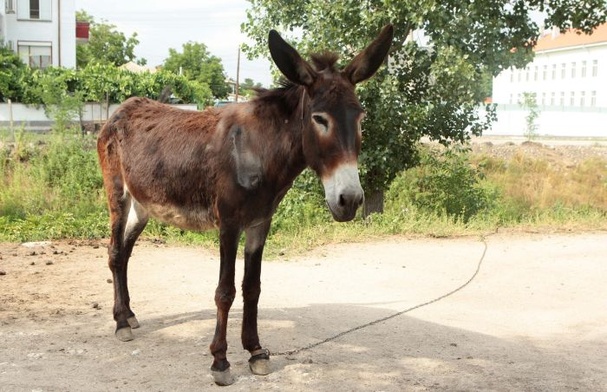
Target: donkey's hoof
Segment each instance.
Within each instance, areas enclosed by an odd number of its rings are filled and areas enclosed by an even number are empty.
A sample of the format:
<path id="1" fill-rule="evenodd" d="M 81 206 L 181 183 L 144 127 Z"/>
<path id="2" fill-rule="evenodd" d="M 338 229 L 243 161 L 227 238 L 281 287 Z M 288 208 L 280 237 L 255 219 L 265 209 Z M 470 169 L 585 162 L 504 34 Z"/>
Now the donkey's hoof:
<path id="1" fill-rule="evenodd" d="M 134 339 L 134 337 L 131 330 L 131 327 L 125 327 L 117 330 L 115 334 L 117 338 L 121 341 L 125 342 L 130 341 Z"/>
<path id="2" fill-rule="evenodd" d="M 249 360 L 249 366 L 252 373 L 256 375 L 267 375 L 272 372 L 270 360 L 270 354 L 269 350 L 265 349 L 259 349 L 251 352 L 251 357 Z"/>
<path id="3" fill-rule="evenodd" d="M 220 386 L 227 386 L 233 384 L 235 380 L 234 378 L 231 374 L 229 367 L 227 370 L 221 371 L 211 370 L 211 373 L 213 377 L 216 384 Z"/>
<path id="4" fill-rule="evenodd" d="M 260 375 L 264 376 L 270 374 L 272 371 L 271 367 L 271 363 L 269 359 L 260 359 L 253 361 L 249 362 L 249 366 L 252 373 L 256 375 Z"/>
<path id="5" fill-rule="evenodd" d="M 133 317 L 129 317 L 127 320 L 128 323 L 132 329 L 136 329 L 140 327 L 140 325 L 138 321 L 135 316 L 131 316 Z"/>

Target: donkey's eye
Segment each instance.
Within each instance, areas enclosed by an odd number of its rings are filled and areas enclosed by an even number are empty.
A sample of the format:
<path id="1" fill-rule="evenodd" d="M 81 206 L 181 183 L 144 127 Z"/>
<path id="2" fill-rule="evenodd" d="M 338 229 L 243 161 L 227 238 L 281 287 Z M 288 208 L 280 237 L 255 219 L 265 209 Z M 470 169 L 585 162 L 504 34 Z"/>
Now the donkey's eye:
<path id="1" fill-rule="evenodd" d="M 323 132 L 328 132 L 329 123 L 327 119 L 323 116 L 318 114 L 313 114 L 312 117 L 313 121 L 321 128 Z"/>

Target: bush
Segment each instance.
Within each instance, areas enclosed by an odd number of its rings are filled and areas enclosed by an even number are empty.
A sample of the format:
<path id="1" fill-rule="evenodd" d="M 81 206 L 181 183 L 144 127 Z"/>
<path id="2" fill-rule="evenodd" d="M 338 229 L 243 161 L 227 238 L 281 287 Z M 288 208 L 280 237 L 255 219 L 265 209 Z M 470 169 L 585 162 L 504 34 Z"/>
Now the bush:
<path id="1" fill-rule="evenodd" d="M 407 171 L 394 181 L 389 191 L 388 197 L 405 205 L 410 204 L 423 211 L 439 215 L 445 215 L 462 220 L 465 224 L 472 217 L 480 212 L 489 209 L 496 197 L 495 190 L 482 185 L 483 174 L 471 165 L 468 159 L 467 151 L 458 146 L 449 149 L 439 150 L 422 150 L 420 156 L 420 165 Z"/>
<path id="2" fill-rule="evenodd" d="M 212 103 L 212 93 L 208 84 L 188 80 L 184 77 L 161 69 L 153 74 L 148 72 L 134 73 L 111 65 L 91 64 L 84 68 L 77 70 L 53 67 L 42 69 L 33 69 L 11 62 L 12 58 L 5 57 L 0 47 L 0 65 L 6 65 L 6 70 L 0 66 L 0 101 L 8 99 L 30 105 L 45 105 L 49 115 L 54 119 L 59 115 L 59 119 L 68 106 L 72 117 L 80 110 L 84 102 L 99 102 L 120 103 L 132 96 L 139 96 L 157 99 L 165 86 L 171 87 L 174 96 L 184 103 L 196 103 L 202 107 Z M 65 124 L 59 124 L 57 129 L 61 129 Z M 71 100 L 70 105 L 65 105 L 67 100 Z"/>
<path id="3" fill-rule="evenodd" d="M 102 187 L 102 181 L 92 137 L 83 137 L 73 134 L 56 134 L 36 142 L 28 141 L 32 135 L 20 133 L 15 143 L 5 143 L 0 155 L 3 176 L 0 180 L 0 213 L 3 229 L 0 236 L 5 239 L 24 241 L 43 238 L 53 238 L 101 236 L 107 234 L 107 209 Z M 103 225 L 98 221 L 101 216 L 104 220 Z"/>

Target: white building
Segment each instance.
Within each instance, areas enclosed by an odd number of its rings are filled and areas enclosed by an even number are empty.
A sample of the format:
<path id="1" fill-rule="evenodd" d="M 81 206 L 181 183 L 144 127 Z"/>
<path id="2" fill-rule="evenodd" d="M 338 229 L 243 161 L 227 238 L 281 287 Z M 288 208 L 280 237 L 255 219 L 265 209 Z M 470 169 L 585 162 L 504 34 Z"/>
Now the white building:
<path id="1" fill-rule="evenodd" d="M 541 115 L 537 121 L 537 134 L 557 136 L 596 136 L 607 137 L 607 23 L 596 28 L 592 35 L 578 34 L 573 30 L 560 35 L 557 31 L 549 31 L 540 38 L 535 48 L 535 59 L 524 69 L 511 69 L 503 71 L 493 81 L 493 102 L 497 104 L 498 122 L 493 126 L 492 134 L 522 134 L 525 129 L 525 117 L 528 112 L 520 104 L 524 93 L 534 94 Z"/>
<path id="2" fill-rule="evenodd" d="M 43 68 L 50 65 L 71 68 L 76 68 L 76 37 L 75 0 L 0 0 L 0 41 L 17 53 L 25 63 L 37 68 Z"/>

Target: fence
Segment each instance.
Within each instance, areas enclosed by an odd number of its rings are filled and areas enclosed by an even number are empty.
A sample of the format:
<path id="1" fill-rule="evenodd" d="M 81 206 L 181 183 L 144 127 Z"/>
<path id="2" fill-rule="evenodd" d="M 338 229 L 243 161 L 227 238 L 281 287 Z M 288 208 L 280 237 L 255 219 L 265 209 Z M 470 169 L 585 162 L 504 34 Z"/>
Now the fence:
<path id="1" fill-rule="evenodd" d="M 607 138 L 607 108 L 587 107 L 569 107 L 538 105 L 539 115 L 535 122 L 535 135 L 540 136 L 563 137 Z M 529 111 L 517 105 L 505 105 L 499 104 L 497 108 L 497 121 L 492 125 L 491 129 L 483 134 L 487 135 L 524 136 L 527 126 L 526 121 Z"/>
<path id="2" fill-rule="evenodd" d="M 0 128 L 18 128 L 23 127 L 27 130 L 34 131 L 45 131 L 50 129 L 53 122 L 46 114 L 43 107 L 28 106 L 20 103 L 0 103 Z M 118 106 L 117 104 L 107 105 L 100 103 L 86 103 L 83 112 L 82 121 L 87 123 L 101 124 L 115 111 Z M 173 106 L 189 110 L 197 110 L 197 105 L 171 105 Z M 74 118 L 75 123 L 79 121 L 79 118 Z"/>

